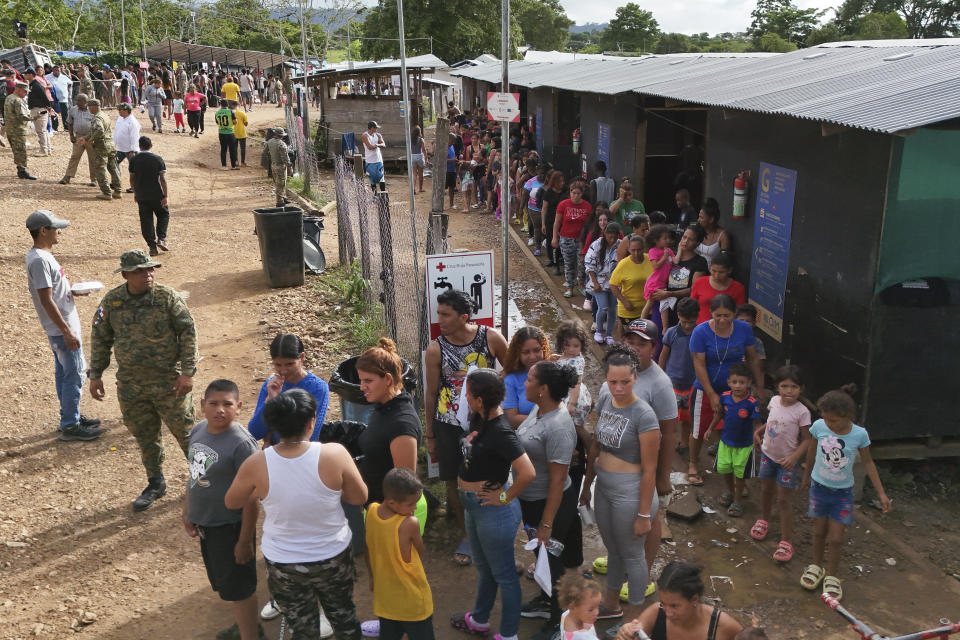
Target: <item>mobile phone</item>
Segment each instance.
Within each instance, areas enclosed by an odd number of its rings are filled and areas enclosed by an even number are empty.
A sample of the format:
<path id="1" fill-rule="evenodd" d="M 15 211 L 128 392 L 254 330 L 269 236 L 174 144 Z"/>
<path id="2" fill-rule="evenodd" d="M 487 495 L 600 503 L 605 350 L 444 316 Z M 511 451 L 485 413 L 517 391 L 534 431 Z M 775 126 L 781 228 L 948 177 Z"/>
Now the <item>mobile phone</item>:
<path id="1" fill-rule="evenodd" d="M 38 112 L 41 115 L 45 115 L 49 112 L 46 110 L 42 110 Z"/>

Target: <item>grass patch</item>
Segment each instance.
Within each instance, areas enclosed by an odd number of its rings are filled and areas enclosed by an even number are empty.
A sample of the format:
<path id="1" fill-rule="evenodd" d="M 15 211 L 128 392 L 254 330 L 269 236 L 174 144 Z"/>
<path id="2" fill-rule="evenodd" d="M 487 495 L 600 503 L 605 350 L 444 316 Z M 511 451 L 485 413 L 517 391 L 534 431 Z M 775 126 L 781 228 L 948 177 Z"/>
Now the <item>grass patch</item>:
<path id="1" fill-rule="evenodd" d="M 309 194 L 305 193 L 305 187 L 304 180 L 302 175 L 295 175 L 287 178 L 287 187 L 313 203 L 316 207 L 321 208 L 330 201 L 325 197 L 323 193 L 315 189 L 311 189 Z"/>
<path id="2" fill-rule="evenodd" d="M 359 261 L 355 260 L 350 266 L 337 266 L 330 268 L 319 278 L 314 286 L 327 298 L 338 301 L 340 309 L 336 311 L 341 331 L 337 339 L 346 350 L 358 353 L 377 344 L 379 338 L 385 335 L 385 328 L 382 305 L 373 299 L 373 295 L 370 285 L 363 277 Z"/>

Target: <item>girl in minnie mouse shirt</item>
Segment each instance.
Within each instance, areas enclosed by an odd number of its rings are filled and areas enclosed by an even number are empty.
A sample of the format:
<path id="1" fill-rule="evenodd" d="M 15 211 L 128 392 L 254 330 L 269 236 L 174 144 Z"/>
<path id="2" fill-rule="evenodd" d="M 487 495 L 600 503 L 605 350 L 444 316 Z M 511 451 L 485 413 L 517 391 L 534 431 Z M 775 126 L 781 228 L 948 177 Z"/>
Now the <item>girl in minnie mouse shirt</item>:
<path id="1" fill-rule="evenodd" d="M 811 591 L 823 584 L 823 593 L 840 600 L 843 592 L 837 573 L 847 527 L 854 522 L 853 499 L 854 473 L 853 468 L 858 454 L 879 498 L 884 514 L 893 508 L 880 480 L 869 450 L 870 441 L 867 430 L 852 423 L 856 416 L 856 405 L 850 394 L 855 386 L 827 392 L 818 402 L 818 408 L 823 417 L 812 424 L 809 430 L 815 446 L 808 448 L 804 485 L 810 487 L 808 516 L 814 519 L 814 563 L 805 568 L 800 585 Z M 827 569 L 822 567 L 827 539 L 830 543 Z"/>

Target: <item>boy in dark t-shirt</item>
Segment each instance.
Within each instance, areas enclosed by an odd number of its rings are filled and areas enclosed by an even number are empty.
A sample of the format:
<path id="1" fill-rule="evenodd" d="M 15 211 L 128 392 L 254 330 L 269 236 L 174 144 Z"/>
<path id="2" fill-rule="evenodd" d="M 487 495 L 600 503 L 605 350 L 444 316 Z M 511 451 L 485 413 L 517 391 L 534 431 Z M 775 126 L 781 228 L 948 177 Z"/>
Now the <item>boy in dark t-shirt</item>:
<path id="1" fill-rule="evenodd" d="M 242 405 L 236 384 L 229 380 L 219 379 L 210 383 L 205 392 L 202 404 L 205 419 L 197 423 L 190 434 L 188 451 L 189 477 L 182 515 L 184 528 L 189 536 L 200 538 L 201 551 L 210 584 L 223 600 L 233 602 L 235 615 L 240 635 L 243 639 L 262 637 L 263 629 L 258 629 L 257 610 L 255 552 L 255 534 L 259 508 L 254 498 L 241 510 L 226 509 L 224 498 L 242 463 L 258 449 L 256 442 L 245 428 L 235 419 Z"/>
<path id="2" fill-rule="evenodd" d="M 740 501 L 745 484 L 744 480 L 745 472 L 753 447 L 753 433 L 760 425 L 759 402 L 750 393 L 750 386 L 753 379 L 750 367 L 743 363 L 735 363 L 730 368 L 728 378 L 730 390 L 723 393 L 721 400 L 723 408 L 723 424 L 717 456 L 717 472 L 724 476 L 728 491 L 720 497 L 721 504 L 728 507 L 728 515 L 735 517 L 743 516 L 743 508 Z M 720 423 L 721 415 L 718 411 L 714 416 L 710 430 Z"/>

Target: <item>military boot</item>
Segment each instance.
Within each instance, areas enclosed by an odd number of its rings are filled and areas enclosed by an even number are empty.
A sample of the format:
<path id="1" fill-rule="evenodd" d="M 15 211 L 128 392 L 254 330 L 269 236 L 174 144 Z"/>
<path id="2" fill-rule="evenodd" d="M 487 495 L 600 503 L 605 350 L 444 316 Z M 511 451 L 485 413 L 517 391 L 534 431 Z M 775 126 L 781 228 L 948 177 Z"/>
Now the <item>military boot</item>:
<path id="1" fill-rule="evenodd" d="M 18 168 L 17 177 L 20 179 L 33 180 L 38 179 L 34 176 L 33 176 L 24 168 Z"/>
<path id="2" fill-rule="evenodd" d="M 148 485 L 132 504 L 133 510 L 137 512 L 143 511 L 149 508 L 156 500 L 165 495 L 166 491 L 166 485 L 164 476 L 150 478 Z"/>

